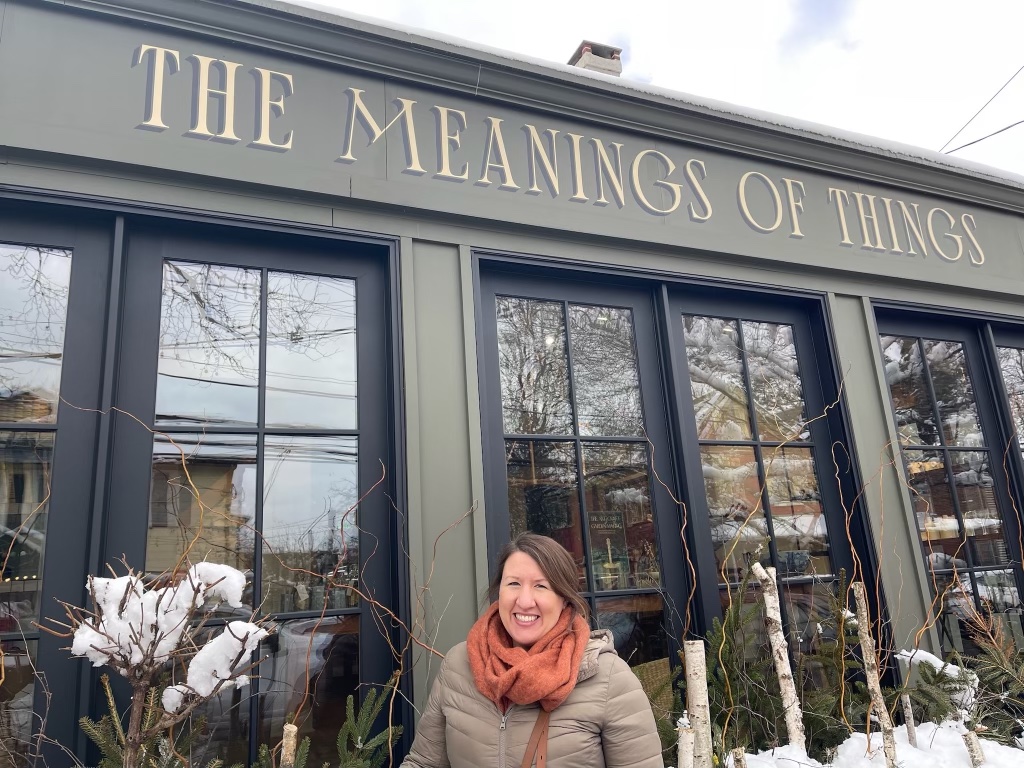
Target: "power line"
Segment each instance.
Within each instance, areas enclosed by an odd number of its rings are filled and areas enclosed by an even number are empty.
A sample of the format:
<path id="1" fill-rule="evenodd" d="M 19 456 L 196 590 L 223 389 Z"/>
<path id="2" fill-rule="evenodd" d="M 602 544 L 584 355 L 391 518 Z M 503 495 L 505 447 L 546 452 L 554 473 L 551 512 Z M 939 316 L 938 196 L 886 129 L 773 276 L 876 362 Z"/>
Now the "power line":
<path id="1" fill-rule="evenodd" d="M 964 125 L 939 149 L 939 153 L 944 152 L 945 148 L 958 136 L 962 133 L 971 122 L 990 104 L 1020 73 L 1022 71 L 1024 71 L 1024 65 L 1022 65 L 1003 85 Z M 949 152 L 951 153 L 970 145 L 969 143 Z M 984 139 L 979 139 L 975 142 L 971 142 L 973 144 Z M 1014 126 L 1008 126 L 1009 128 Z M 996 134 L 990 134 L 991 136 Z M 988 138 L 987 136 L 982 138 Z M 999 133 L 1000 131 L 995 132 Z"/>
<path id="2" fill-rule="evenodd" d="M 1019 125 L 1024 124 L 1024 120 L 1021 120 L 991 133 L 987 135 L 967 143 L 947 152 L 946 154 L 951 154 L 965 148 L 997 135 Z"/>

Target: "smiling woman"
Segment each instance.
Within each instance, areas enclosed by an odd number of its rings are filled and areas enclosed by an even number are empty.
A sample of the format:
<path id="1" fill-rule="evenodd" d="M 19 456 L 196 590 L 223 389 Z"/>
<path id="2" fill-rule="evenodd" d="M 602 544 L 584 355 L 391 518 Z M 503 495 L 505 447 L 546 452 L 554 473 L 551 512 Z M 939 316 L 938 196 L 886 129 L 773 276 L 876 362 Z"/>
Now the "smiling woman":
<path id="1" fill-rule="evenodd" d="M 589 631 L 587 601 L 576 591 L 577 569 L 571 554 L 551 538 L 526 532 L 503 548 L 488 593 L 494 601 L 470 630 L 468 639 L 448 653 L 417 729 L 417 737 L 403 767 L 416 768 L 448 764 L 455 768 L 486 765 L 545 766 L 550 759 L 552 768 L 576 766 L 653 768 L 662 765 L 660 744 L 651 707 L 637 677 L 615 652 L 609 630 Z"/>

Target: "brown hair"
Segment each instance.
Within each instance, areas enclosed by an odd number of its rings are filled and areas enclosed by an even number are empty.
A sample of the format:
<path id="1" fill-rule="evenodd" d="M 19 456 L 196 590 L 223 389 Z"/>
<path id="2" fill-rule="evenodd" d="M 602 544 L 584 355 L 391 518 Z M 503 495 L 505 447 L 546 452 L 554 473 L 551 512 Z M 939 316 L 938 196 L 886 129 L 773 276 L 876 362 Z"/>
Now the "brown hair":
<path id="1" fill-rule="evenodd" d="M 517 552 L 521 552 L 529 556 L 537 563 L 553 590 L 573 608 L 574 612 L 585 620 L 589 620 L 589 606 L 587 600 L 578 592 L 578 572 L 576 563 L 569 552 L 552 538 L 534 533 L 527 532 L 521 534 L 504 546 L 500 552 L 494 573 L 487 590 L 487 596 L 492 602 L 497 599 L 506 562 L 511 555 Z"/>

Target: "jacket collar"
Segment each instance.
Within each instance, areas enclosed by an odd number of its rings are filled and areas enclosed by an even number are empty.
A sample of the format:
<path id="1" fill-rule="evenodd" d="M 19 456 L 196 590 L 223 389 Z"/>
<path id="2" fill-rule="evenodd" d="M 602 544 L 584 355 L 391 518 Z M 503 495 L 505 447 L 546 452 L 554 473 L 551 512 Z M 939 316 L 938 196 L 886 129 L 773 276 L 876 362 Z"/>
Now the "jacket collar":
<path id="1" fill-rule="evenodd" d="M 577 678 L 577 684 L 597 674 L 599 667 L 599 657 L 605 653 L 616 653 L 612 638 L 612 634 L 608 629 L 592 630 L 581 662 Z"/>

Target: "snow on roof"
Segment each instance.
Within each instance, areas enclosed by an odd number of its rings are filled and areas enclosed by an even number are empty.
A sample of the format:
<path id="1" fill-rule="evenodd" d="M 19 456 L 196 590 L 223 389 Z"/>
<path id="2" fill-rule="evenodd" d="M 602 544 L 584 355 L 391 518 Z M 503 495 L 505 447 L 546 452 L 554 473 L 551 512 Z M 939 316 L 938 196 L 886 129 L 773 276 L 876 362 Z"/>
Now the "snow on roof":
<path id="1" fill-rule="evenodd" d="M 240 3 L 273 10 L 390 39 L 473 59 L 491 59 L 493 63 L 543 74 L 563 80 L 572 79 L 587 87 L 598 87 L 650 100 L 675 102 L 682 109 L 795 136 L 809 138 L 837 146 L 915 163 L 1019 189 L 1024 189 L 1024 175 L 907 144 L 707 98 L 503 50 L 427 30 L 418 29 L 325 6 L 309 0 L 235 0 Z"/>

